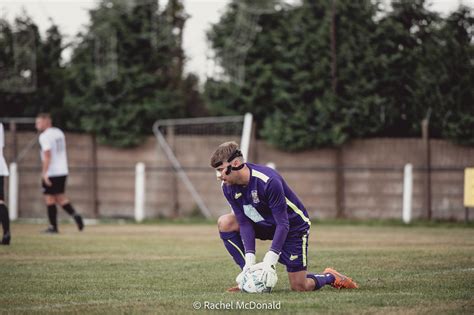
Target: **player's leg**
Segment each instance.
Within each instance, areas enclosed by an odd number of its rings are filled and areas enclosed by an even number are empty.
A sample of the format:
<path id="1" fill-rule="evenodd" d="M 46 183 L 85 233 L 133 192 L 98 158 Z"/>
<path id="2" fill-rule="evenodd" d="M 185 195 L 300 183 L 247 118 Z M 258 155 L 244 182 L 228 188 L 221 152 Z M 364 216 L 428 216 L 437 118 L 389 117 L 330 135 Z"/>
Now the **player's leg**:
<path id="1" fill-rule="evenodd" d="M 3 233 L 1 245 L 9 245 L 11 240 L 10 229 L 10 222 L 9 217 L 8 210 L 4 202 L 4 176 L 0 176 L 0 221 L 2 225 Z"/>
<path id="2" fill-rule="evenodd" d="M 297 291 L 308 291 L 317 290 L 328 284 L 332 284 L 335 280 L 335 278 L 331 273 L 321 274 L 313 274 L 307 272 L 307 262 L 308 238 L 309 232 L 304 231 L 304 232 L 288 236 L 283 247 L 280 257 L 280 262 L 285 265 L 287 270 L 291 289 Z"/>
<path id="3" fill-rule="evenodd" d="M 245 256 L 243 243 L 239 231 L 239 226 L 236 218 L 233 213 L 231 213 L 220 216 L 217 223 L 220 237 L 223 241 L 225 247 L 234 260 L 237 265 L 241 268 L 242 270 L 245 264 Z M 240 291 L 239 286 L 234 286 L 227 289 L 228 292 L 236 292 Z"/>
<path id="4" fill-rule="evenodd" d="M 78 214 L 75 210 L 68 198 L 63 194 L 56 194 L 55 197 L 56 203 L 60 205 L 69 215 L 73 217 L 79 230 L 82 231 L 84 227 L 83 221 L 81 215 Z"/>
<path id="5" fill-rule="evenodd" d="M 83 221 L 81 216 L 76 212 L 70 201 L 65 194 L 65 188 L 67 176 L 55 177 L 55 183 L 56 189 L 55 200 L 56 204 L 59 204 L 69 215 L 73 217 L 79 230 L 82 231 L 84 227 Z"/>
<path id="6" fill-rule="evenodd" d="M 310 291 L 317 290 L 321 288 L 326 285 L 333 285 L 335 278 L 332 274 L 328 273 L 320 274 L 315 274 L 309 273 L 305 270 L 297 272 L 288 272 L 289 280 L 291 289 L 297 291 Z"/>
<path id="7" fill-rule="evenodd" d="M 290 285 L 290 288 L 295 291 L 311 291 L 315 289 L 315 283 L 312 279 L 308 278 L 307 277 L 307 273 L 306 269 L 301 271 L 293 272 L 288 272 L 289 281 Z"/>
<path id="8" fill-rule="evenodd" d="M 43 179 L 41 183 L 43 190 L 44 201 L 46 205 L 47 209 L 48 219 L 50 224 L 48 228 L 42 232 L 47 233 L 54 234 L 58 233 L 57 214 L 57 209 L 54 196 L 56 189 L 57 189 L 55 180 L 54 176 L 49 178 L 51 185 L 47 185 Z"/>
<path id="9" fill-rule="evenodd" d="M 43 232 L 47 233 L 51 233 L 53 234 L 58 233 L 57 214 L 57 207 L 56 207 L 54 195 L 50 194 L 44 194 L 44 199 L 47 209 L 48 219 L 50 224 L 48 228 Z"/>
<path id="10" fill-rule="evenodd" d="M 220 216 L 217 223 L 220 236 L 223 241 L 225 247 L 234 260 L 237 265 L 242 269 L 245 264 L 245 257 L 244 248 L 241 237 L 239 231 L 239 226 L 236 218 L 233 213 L 231 213 Z"/>

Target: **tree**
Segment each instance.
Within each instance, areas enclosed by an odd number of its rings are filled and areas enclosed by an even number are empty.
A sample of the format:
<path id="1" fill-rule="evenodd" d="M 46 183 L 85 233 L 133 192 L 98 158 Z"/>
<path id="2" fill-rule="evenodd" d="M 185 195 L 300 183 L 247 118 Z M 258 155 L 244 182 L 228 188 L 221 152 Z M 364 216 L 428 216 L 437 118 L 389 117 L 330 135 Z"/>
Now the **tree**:
<path id="1" fill-rule="evenodd" d="M 126 1 L 112 0 L 103 0 L 96 9 L 90 11 L 91 21 L 87 33 L 78 35 L 80 39 L 68 68 L 67 93 L 65 101 L 70 118 L 68 127 L 95 133 L 100 142 L 121 146 L 129 146 L 139 144 L 145 135 L 150 133 L 152 124 L 157 119 L 184 116 L 184 92 L 181 88 L 182 74 L 181 32 L 186 18 L 182 4 L 178 1 L 169 1 L 167 7 L 160 11 L 157 1 L 151 0 L 138 1 L 133 5 Z"/>
<path id="2" fill-rule="evenodd" d="M 351 18 L 356 18 L 357 23 L 352 22 L 350 18 L 340 18 L 337 23 L 341 25 L 338 35 L 338 62 L 343 70 L 338 76 L 339 86 L 336 92 L 332 90 L 331 61 L 330 44 L 331 2 L 304 1 L 302 7 L 292 7 L 260 16 L 258 22 L 259 31 L 250 49 L 245 63 L 246 79 L 242 87 L 230 82 L 211 80 L 206 84 L 206 94 L 212 110 L 226 114 L 231 109 L 236 112 L 252 111 L 255 115 L 257 122 L 263 125 L 261 135 L 272 144 L 287 150 L 294 150 L 327 145 L 341 144 L 353 134 L 363 134 L 368 127 L 366 123 L 361 123 L 371 112 L 370 106 L 377 106 L 381 101 L 376 97 L 366 97 L 374 88 L 374 75 L 358 82 L 353 81 L 353 76 L 363 74 L 373 61 L 359 49 L 361 43 L 369 42 L 374 28 L 374 23 L 371 18 L 376 8 L 368 1 L 353 3 L 349 1 L 338 1 L 337 11 L 339 16 L 352 12 Z M 213 26 L 209 36 L 218 57 L 223 61 L 223 47 L 238 13 L 239 6 L 234 2 L 219 23 Z M 359 27 L 352 31 L 355 35 L 347 31 L 345 37 L 343 31 L 355 26 Z M 357 122 L 362 128 L 353 127 Z M 225 69 L 230 65 L 220 64 Z"/>
<path id="3" fill-rule="evenodd" d="M 436 123 L 441 129 L 441 136 L 461 144 L 474 145 L 474 111 L 473 107 L 474 101 L 474 94 L 473 90 L 474 82 L 474 74 L 472 60 L 474 54 L 473 37 L 474 19 L 471 8 L 461 6 L 447 18 L 439 32 L 442 40 L 439 44 L 442 48 L 440 57 L 442 61 L 438 78 L 439 85 L 435 91 L 440 100 L 438 108 L 435 109 L 433 113 Z"/>
<path id="4" fill-rule="evenodd" d="M 244 59 L 245 81 L 240 83 L 232 76 L 233 64 L 227 57 L 228 39 L 239 33 L 235 28 L 242 19 L 242 11 L 249 8 L 249 2 L 232 2 L 218 23 L 207 34 L 225 76 L 212 78 L 206 82 L 205 93 L 211 112 L 222 114 L 252 112 L 262 127 L 260 135 L 275 146 L 288 150 L 294 150 L 340 144 L 352 138 L 377 136 L 420 137 L 421 120 L 431 115 L 431 134 L 465 143 L 473 143 L 472 82 L 472 17 L 469 8 L 462 8 L 445 20 L 429 9 L 425 0 L 394 0 L 390 11 L 384 12 L 379 9 L 379 3 L 371 1 L 319 1 L 305 0 L 301 6 L 287 7 L 276 1 L 272 2 L 275 8 L 279 5 L 285 9 L 259 15 L 255 27 L 257 32 Z M 330 47 L 335 44 L 335 55 Z M 331 32 L 331 25 L 335 25 L 335 31 Z"/>
<path id="5" fill-rule="evenodd" d="M 24 12 L 21 17 L 17 17 L 12 25 L 6 20 L 0 20 L 0 101 L 0 116 L 33 116 L 42 111 L 49 111 L 54 113 L 62 108 L 63 90 L 63 69 L 61 65 L 62 37 L 56 25 L 52 24 L 46 32 L 46 38 L 42 39 L 35 24 L 28 15 Z"/>
<path id="6" fill-rule="evenodd" d="M 436 70 L 436 66 L 440 61 L 437 50 L 436 41 L 433 35 L 440 19 L 438 15 L 428 10 L 424 0 L 399 0 L 392 3 L 393 11 L 387 14 L 378 22 L 377 35 L 375 39 L 376 53 L 381 59 L 380 75 L 376 87 L 379 95 L 383 98 L 387 109 L 386 115 L 387 119 L 385 129 L 378 134 L 385 136 L 419 136 L 421 132 L 421 120 L 427 116 L 430 107 L 434 106 L 438 99 L 433 99 L 431 91 L 436 84 L 437 77 L 433 75 Z"/>

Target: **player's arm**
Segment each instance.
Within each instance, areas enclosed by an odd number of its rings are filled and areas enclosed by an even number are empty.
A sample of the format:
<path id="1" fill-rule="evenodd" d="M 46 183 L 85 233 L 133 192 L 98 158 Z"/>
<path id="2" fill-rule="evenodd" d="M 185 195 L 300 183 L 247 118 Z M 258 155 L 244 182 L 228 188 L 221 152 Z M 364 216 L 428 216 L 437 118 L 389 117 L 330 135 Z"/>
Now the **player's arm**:
<path id="1" fill-rule="evenodd" d="M 239 224 L 240 232 L 246 254 L 250 253 L 255 255 L 256 250 L 255 231 L 253 225 L 248 218 L 243 212 L 242 210 L 238 211 L 233 210 Z"/>
<path id="2" fill-rule="evenodd" d="M 276 225 L 275 233 L 269 251 L 266 253 L 262 263 L 261 263 L 265 270 L 272 268 L 274 269 L 288 234 L 289 228 L 289 223 L 287 211 L 286 200 L 282 184 L 278 179 L 270 179 L 266 186 L 265 195 L 268 201 L 268 205 L 272 212 Z"/>
<path id="3" fill-rule="evenodd" d="M 270 208 L 276 224 L 276 228 L 275 232 L 270 249 L 270 250 L 279 255 L 280 254 L 289 231 L 289 223 L 287 209 L 286 199 L 281 181 L 274 179 L 270 179 L 267 185 L 265 193 L 267 197 L 269 208 Z"/>
<path id="4" fill-rule="evenodd" d="M 42 171 L 42 178 L 44 182 L 45 182 L 47 186 L 51 186 L 52 184 L 47 174 L 51 160 L 51 151 L 49 150 L 45 151 L 43 151 Z"/>
<path id="5" fill-rule="evenodd" d="M 249 219 L 245 215 L 241 206 L 236 203 L 235 202 L 231 195 L 230 195 L 223 186 L 223 191 L 226 198 L 231 207 L 239 225 L 240 233 L 244 247 L 245 253 L 245 265 L 241 273 L 237 276 L 236 281 L 240 283 L 244 273 L 252 266 L 256 263 L 255 248 L 255 231 L 253 226 Z"/>
<path id="6" fill-rule="evenodd" d="M 39 140 L 41 148 L 42 154 L 42 179 L 45 183 L 47 186 L 51 186 L 52 184 L 48 177 L 47 173 L 51 162 L 51 147 L 48 141 L 44 137 L 40 136 Z"/>

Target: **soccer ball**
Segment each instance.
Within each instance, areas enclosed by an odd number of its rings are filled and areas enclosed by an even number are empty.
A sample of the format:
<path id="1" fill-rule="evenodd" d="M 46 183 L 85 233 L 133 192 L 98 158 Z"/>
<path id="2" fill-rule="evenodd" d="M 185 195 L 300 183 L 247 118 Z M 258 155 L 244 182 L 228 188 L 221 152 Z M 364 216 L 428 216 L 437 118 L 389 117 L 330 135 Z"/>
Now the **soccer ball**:
<path id="1" fill-rule="evenodd" d="M 242 292 L 251 293 L 270 293 L 274 286 L 270 287 L 265 284 L 261 279 L 264 272 L 261 268 L 253 271 L 249 270 L 244 274 L 242 280 L 239 284 L 239 288 Z M 275 273 L 270 275 L 274 280 L 275 285 L 276 283 L 277 276 L 275 271 Z"/>

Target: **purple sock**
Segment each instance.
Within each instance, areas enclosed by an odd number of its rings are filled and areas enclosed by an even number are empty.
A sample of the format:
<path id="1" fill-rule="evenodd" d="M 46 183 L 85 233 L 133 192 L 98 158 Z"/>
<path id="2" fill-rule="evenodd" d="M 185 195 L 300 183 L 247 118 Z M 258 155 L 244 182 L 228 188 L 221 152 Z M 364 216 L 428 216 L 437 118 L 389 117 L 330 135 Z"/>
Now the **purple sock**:
<path id="1" fill-rule="evenodd" d="M 335 278 L 332 274 L 328 273 L 324 274 L 314 274 L 308 273 L 306 277 L 309 278 L 310 278 L 315 281 L 315 286 L 314 290 L 317 290 L 328 284 L 332 284 L 335 280 Z"/>
<path id="2" fill-rule="evenodd" d="M 239 232 L 220 232 L 220 236 L 223 241 L 225 246 L 227 250 L 231 255 L 236 263 L 243 269 L 245 262 L 244 248 L 242 240 Z"/>

